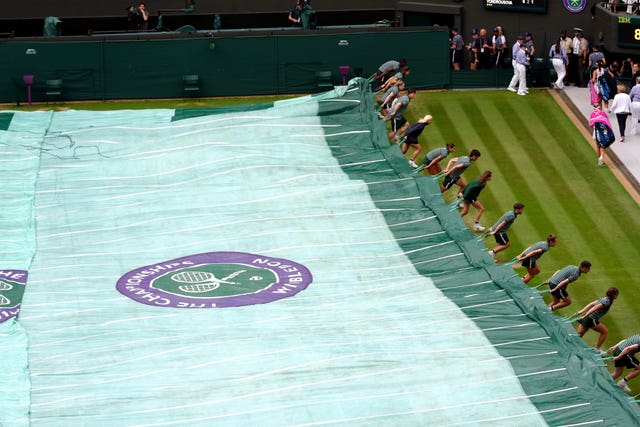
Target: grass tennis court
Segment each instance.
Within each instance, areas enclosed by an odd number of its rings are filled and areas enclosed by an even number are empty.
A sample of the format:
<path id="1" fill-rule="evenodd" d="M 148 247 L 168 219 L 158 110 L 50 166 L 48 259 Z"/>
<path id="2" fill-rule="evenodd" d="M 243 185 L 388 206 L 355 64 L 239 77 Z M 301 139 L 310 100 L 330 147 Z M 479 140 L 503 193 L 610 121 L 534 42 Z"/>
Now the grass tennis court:
<path id="1" fill-rule="evenodd" d="M 566 425 L 568 420 L 590 423 L 606 408 L 585 399 L 593 392 L 621 393 L 609 384 L 594 385 L 574 374 L 578 364 L 599 372 L 594 358 L 570 339 L 565 354 L 552 354 L 568 332 L 505 267 L 492 265 L 454 215 L 442 201 L 430 178 L 418 179 L 387 143 L 366 96 L 347 93 L 241 110 L 166 110 L 102 113 L 94 117 L 81 112 L 19 116 L 14 130 L 27 140 L 29 130 L 46 129 L 36 192 L 37 248 L 22 315 L 31 339 L 32 425 L 68 425 L 81 420 L 129 425 L 237 424 L 240 420 L 270 425 L 409 425 L 429 421 L 441 426 L 484 422 L 507 426 L 525 418 L 532 425 Z M 541 281 L 560 267 L 590 259 L 593 271 L 572 287 L 573 305 L 559 314 L 569 315 L 612 285 L 620 287 L 622 295 L 604 321 L 610 328 L 609 344 L 631 334 L 638 315 L 632 310 L 634 269 L 628 265 L 639 253 L 630 230 L 637 230 L 638 207 L 606 168 L 596 168 L 592 150 L 545 91 L 517 98 L 501 92 L 420 92 L 408 110 L 412 120 L 429 112 L 435 119 L 421 139 L 428 149 L 454 141 L 461 155 L 476 147 L 484 154 L 465 174 L 467 181 L 489 168 L 495 176 L 481 196 L 487 209 L 483 223 L 488 226 L 517 200 L 527 206 L 510 233 L 512 248 L 498 257 L 503 261 L 553 231 L 561 242 L 541 259 Z M 309 278 L 297 261 L 310 268 L 314 280 L 304 292 L 274 303 L 217 310 L 167 310 L 146 306 L 163 300 L 134 286 L 146 277 L 181 264 L 198 266 L 164 277 L 165 284 L 215 297 L 221 289 L 262 280 L 265 268 L 235 267 L 249 261 L 227 254 L 223 267 L 184 254 L 209 252 L 213 249 L 266 254 L 255 262 L 288 270 L 290 280 L 277 290 L 284 295 Z M 449 363 L 462 335 L 469 351 L 454 353 L 462 366 L 482 366 L 465 374 L 465 388 L 449 393 L 459 372 Z M 125 300 L 113 290 L 118 276 L 121 284 L 144 304 Z M 121 413 L 92 414 L 94 399 Z M 246 138 L 251 127 L 260 129 L 259 138 Z M 3 259 L 19 260 L 5 249 Z M 32 163 L 29 146 L 23 159 Z M 172 405 L 156 407 L 168 398 Z"/>
<path id="2" fill-rule="evenodd" d="M 520 250 L 552 233 L 559 237 L 559 244 L 540 260 L 541 272 L 533 281 L 539 284 L 558 269 L 588 259 L 593 265 L 591 272 L 579 280 L 572 289 L 573 304 L 561 311 L 567 316 L 603 295 L 609 286 L 619 287 L 621 295 L 603 321 L 609 329 L 608 343 L 612 345 L 637 331 L 640 314 L 635 303 L 639 295 L 637 280 L 640 269 L 634 261 L 640 254 L 640 209 L 607 167 L 599 168 L 592 148 L 547 91 L 536 90 L 526 97 L 514 97 L 506 91 L 421 92 L 410 106 L 413 121 L 422 114 L 433 114 L 434 122 L 421 134 L 421 143 L 430 148 L 453 142 L 458 148 L 456 153 L 467 153 L 475 147 L 484 155 L 465 172 L 467 182 L 486 170 L 493 171 L 493 179 L 480 196 L 487 210 L 483 217 L 485 225 L 490 225 L 517 201 L 525 204 L 525 213 L 517 219 L 510 233 L 512 245 L 506 252 L 498 254 L 497 259 L 505 261 L 518 254 Z M 585 336 L 587 342 L 594 343 L 597 334 L 592 331 Z M 452 188 L 445 196 L 449 200 L 454 197 Z M 472 225 L 473 211 L 465 218 Z"/>

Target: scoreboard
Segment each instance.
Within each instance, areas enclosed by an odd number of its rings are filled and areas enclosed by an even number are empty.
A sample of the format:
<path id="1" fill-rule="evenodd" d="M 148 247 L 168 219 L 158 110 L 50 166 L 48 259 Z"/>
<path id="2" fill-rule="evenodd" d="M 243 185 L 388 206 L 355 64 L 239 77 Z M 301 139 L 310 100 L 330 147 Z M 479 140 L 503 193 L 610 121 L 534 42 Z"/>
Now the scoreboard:
<path id="1" fill-rule="evenodd" d="M 489 10 L 498 10 L 518 12 L 523 12 L 546 13 L 547 9 L 547 0 L 483 0 L 483 6 Z"/>
<path id="2" fill-rule="evenodd" d="M 620 47 L 631 47 L 635 48 L 640 47 L 640 17 L 630 16 L 618 16 L 617 28 L 618 32 L 618 41 L 617 45 Z"/>

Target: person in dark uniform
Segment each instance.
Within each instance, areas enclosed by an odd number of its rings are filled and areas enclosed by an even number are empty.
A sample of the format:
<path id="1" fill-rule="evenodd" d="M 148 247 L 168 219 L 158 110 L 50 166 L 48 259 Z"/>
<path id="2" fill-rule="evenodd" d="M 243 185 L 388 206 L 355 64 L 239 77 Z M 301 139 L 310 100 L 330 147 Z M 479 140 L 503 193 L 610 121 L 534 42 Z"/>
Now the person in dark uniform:
<path id="1" fill-rule="evenodd" d="M 432 115 L 425 115 L 425 116 L 409 127 L 405 133 L 401 145 L 401 151 L 403 155 L 408 151 L 409 145 L 414 149 L 411 158 L 408 162 L 413 169 L 418 167 L 415 161 L 416 158 L 421 151 L 421 146 L 418 139 L 419 135 L 421 134 L 425 127 L 432 123 Z"/>
<path id="2" fill-rule="evenodd" d="M 579 320 L 578 333 L 579 337 L 583 337 L 589 329 L 593 329 L 600 334 L 594 351 L 600 355 L 608 353 L 602 350 L 602 345 L 607 337 L 608 331 L 606 327 L 600 320 L 609 310 L 614 301 L 619 297 L 619 290 L 614 287 L 610 287 L 607 291 L 605 296 L 588 304 L 576 314 L 583 314 Z"/>
<path id="3" fill-rule="evenodd" d="M 571 299 L 567 291 L 568 286 L 579 278 L 581 274 L 585 274 L 589 272 L 591 267 L 591 263 L 585 260 L 579 265 L 581 266 L 570 265 L 563 268 L 554 273 L 552 277 L 545 282 L 549 285 L 552 301 L 548 306 L 551 311 L 568 306 L 572 303 Z"/>

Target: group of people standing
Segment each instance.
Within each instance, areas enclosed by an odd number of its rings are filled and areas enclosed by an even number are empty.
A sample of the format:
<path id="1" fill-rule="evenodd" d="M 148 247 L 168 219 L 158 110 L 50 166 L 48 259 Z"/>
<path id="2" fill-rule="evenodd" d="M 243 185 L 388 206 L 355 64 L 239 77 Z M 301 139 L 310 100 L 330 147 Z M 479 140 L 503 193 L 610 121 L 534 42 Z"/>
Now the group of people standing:
<path id="1" fill-rule="evenodd" d="M 420 168 L 415 162 L 416 155 L 421 151 L 421 145 L 418 139 L 426 127 L 433 123 L 433 116 L 425 115 L 412 125 L 406 121 L 397 123 L 403 125 L 399 130 L 392 122 L 392 128 L 389 134 L 390 143 L 399 143 L 403 154 L 407 153 L 409 148 L 413 148 L 413 153 L 408 161 L 410 166 L 417 169 L 417 174 L 424 170 L 435 179 L 443 178 L 439 189 L 443 194 L 455 184 L 459 187 L 456 199 L 450 206 L 461 208 L 460 214 L 464 217 L 473 205 L 477 211 L 473 227 L 474 232 L 484 232 L 480 238 L 493 237 L 496 245 L 488 252 L 493 259 L 497 253 L 507 250 L 511 246 L 508 233 L 518 216 L 523 214 L 525 206 L 521 203 L 515 203 L 512 209 L 506 212 L 486 231 L 480 220 L 485 210 L 479 198 L 481 192 L 492 178 L 492 171 L 486 170 L 478 177 L 467 184 L 461 174 L 482 155 L 478 149 L 472 149 L 469 154 L 451 158 L 443 171 L 440 163 L 455 152 L 456 146 L 450 143 L 433 149 L 425 155 Z M 621 341 L 605 350 L 603 346 L 609 331 L 600 319 L 608 312 L 620 293 L 616 287 L 609 287 L 604 296 L 589 303 L 570 317 L 571 322 L 578 322 L 577 333 L 582 338 L 591 328 L 600 334 L 593 352 L 603 356 L 611 352 L 614 362 L 614 370 L 611 374 L 614 380 L 620 378 L 625 368 L 632 369 L 627 375 L 617 381 L 617 385 L 627 393 L 631 392 L 627 382 L 640 374 L 640 361 L 634 356 L 640 349 L 640 334 Z M 568 265 L 557 271 L 535 288 L 547 285 L 548 289 L 540 292 L 550 294 L 551 298 L 547 306 L 551 312 L 567 307 L 573 303 L 568 291 L 569 285 L 591 270 L 591 262 L 584 260 L 578 265 Z M 557 235 L 549 234 L 545 239 L 534 243 L 520 252 L 510 263 L 520 263 L 527 273 L 522 277 L 523 284 L 527 284 L 540 273 L 539 259 L 559 242 Z M 389 103 L 390 99 L 398 100 L 398 97 L 387 90 L 380 99 L 380 109 L 386 109 L 387 113 L 378 115 L 382 118 L 392 118 L 395 122 L 398 111 L 404 114 L 410 101 L 415 95 L 415 90 L 411 90 L 412 97 L 406 102 Z M 378 85 L 383 86 L 385 78 L 381 78 L 384 73 L 384 63 L 374 76 L 378 77 Z M 397 75 L 398 81 L 393 84 L 400 91 L 404 89 L 403 76 Z M 393 64 L 395 72 L 406 65 L 406 59 Z M 640 77 L 637 91 L 640 96 Z M 404 131 L 402 138 L 394 138 Z"/>
<path id="2" fill-rule="evenodd" d="M 449 41 L 449 45 L 451 52 L 451 63 L 454 70 L 458 71 L 463 69 L 465 60 L 465 48 L 468 53 L 469 63 L 469 69 L 472 70 L 496 68 L 502 68 L 504 59 L 507 57 L 508 49 L 506 38 L 502 26 L 496 26 L 493 30 L 493 35 L 489 36 L 486 28 L 472 29 L 472 41 L 466 46 L 458 28 L 454 26 L 451 30 L 451 36 Z"/>

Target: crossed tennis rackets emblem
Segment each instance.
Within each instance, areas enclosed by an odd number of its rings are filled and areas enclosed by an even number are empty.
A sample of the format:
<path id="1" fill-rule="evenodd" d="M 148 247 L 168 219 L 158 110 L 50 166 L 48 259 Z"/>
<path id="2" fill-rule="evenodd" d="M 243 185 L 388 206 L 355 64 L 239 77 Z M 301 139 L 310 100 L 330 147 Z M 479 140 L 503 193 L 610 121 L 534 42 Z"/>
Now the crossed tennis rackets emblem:
<path id="1" fill-rule="evenodd" d="M 172 275 L 171 280 L 178 283 L 185 283 L 177 288 L 183 292 L 190 293 L 202 293 L 211 291 L 219 288 L 222 284 L 231 285 L 237 285 L 241 283 L 237 282 L 229 281 L 247 270 L 238 270 L 220 279 L 216 278 L 213 273 L 202 271 L 183 271 Z"/>

